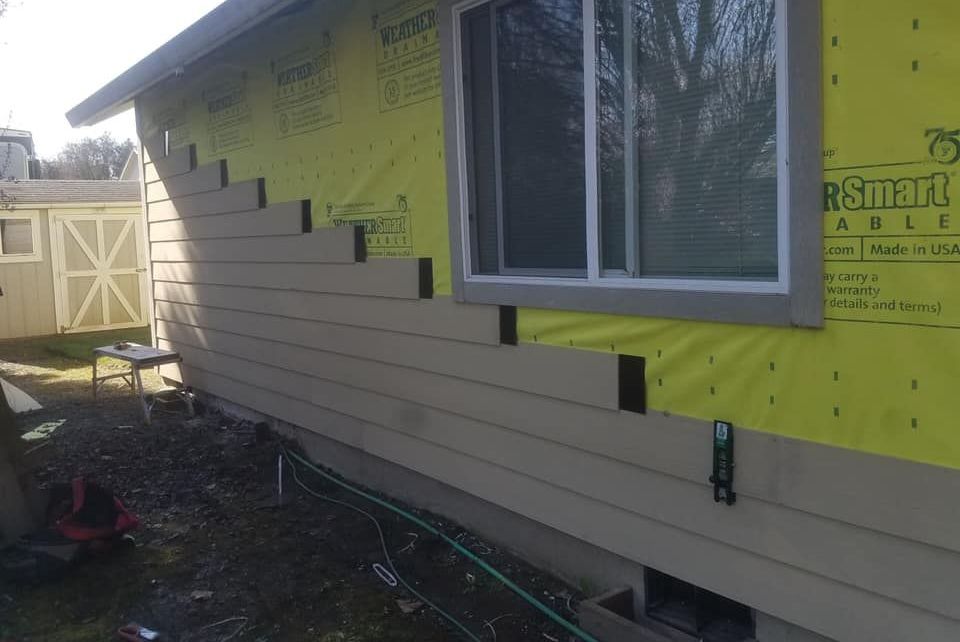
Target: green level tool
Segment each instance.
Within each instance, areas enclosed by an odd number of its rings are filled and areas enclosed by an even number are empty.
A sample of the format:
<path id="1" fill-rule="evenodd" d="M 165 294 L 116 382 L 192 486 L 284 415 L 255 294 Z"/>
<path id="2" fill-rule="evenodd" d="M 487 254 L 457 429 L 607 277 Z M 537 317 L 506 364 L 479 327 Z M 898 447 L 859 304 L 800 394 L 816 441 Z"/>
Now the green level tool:
<path id="1" fill-rule="evenodd" d="M 733 490 L 734 470 L 734 434 L 733 425 L 727 422 L 715 421 L 713 435 L 713 473 L 710 478 L 710 482 L 714 485 L 714 496 L 715 502 L 725 501 L 729 505 L 733 505 L 736 501 L 736 494 Z"/>

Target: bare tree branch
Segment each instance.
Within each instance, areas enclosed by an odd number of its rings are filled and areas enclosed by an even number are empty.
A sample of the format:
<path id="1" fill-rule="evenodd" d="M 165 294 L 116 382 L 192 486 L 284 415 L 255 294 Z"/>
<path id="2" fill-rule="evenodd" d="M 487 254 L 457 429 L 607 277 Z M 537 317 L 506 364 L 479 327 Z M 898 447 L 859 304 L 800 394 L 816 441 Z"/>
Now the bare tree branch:
<path id="1" fill-rule="evenodd" d="M 106 180 L 119 178 L 126 160 L 134 146 L 132 140 L 117 141 L 108 132 L 96 138 L 85 138 L 79 142 L 68 143 L 56 158 L 42 160 L 41 177 L 48 179 L 61 179 Z"/>

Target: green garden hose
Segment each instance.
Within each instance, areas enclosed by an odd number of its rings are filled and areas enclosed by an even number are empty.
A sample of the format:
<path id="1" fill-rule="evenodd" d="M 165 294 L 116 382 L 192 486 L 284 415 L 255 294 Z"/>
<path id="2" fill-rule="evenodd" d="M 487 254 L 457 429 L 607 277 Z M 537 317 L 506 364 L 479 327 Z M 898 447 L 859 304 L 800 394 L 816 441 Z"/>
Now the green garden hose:
<path id="1" fill-rule="evenodd" d="M 281 446 L 284 456 L 290 463 L 294 460 L 306 468 L 346 490 L 397 514 L 443 540 L 461 554 L 466 557 L 554 622 L 585 642 L 599 642 L 596 638 L 567 620 L 533 596 L 457 541 L 449 537 L 427 522 L 413 514 L 386 501 L 351 485 L 327 473 L 296 453 L 292 452 Z"/>

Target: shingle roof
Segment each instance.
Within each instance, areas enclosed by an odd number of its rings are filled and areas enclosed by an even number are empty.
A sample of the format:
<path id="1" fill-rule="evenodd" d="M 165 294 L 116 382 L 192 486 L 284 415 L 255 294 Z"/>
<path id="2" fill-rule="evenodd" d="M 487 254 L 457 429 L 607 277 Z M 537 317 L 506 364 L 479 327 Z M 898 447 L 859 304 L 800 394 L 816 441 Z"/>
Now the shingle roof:
<path id="1" fill-rule="evenodd" d="M 23 180 L 21 181 L 0 181 L 0 204 L 7 206 L 20 204 L 39 203 L 92 203 L 140 201 L 140 185 L 138 181 L 96 180 Z"/>

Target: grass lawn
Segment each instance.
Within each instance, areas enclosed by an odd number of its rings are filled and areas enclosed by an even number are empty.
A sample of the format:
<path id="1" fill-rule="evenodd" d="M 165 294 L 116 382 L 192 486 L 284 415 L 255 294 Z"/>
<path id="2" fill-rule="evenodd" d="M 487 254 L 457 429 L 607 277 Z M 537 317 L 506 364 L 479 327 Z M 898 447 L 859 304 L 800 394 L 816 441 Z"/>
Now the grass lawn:
<path id="1" fill-rule="evenodd" d="M 0 352 L 7 353 L 7 358 L 18 361 L 47 357 L 68 362 L 84 362 L 89 363 L 92 359 L 93 348 L 115 344 L 120 340 L 147 345 L 151 345 L 150 327 L 146 327 L 78 334 L 71 334 L 5 341 L 0 348 Z M 76 365 L 76 363 L 66 363 L 63 365 Z"/>

